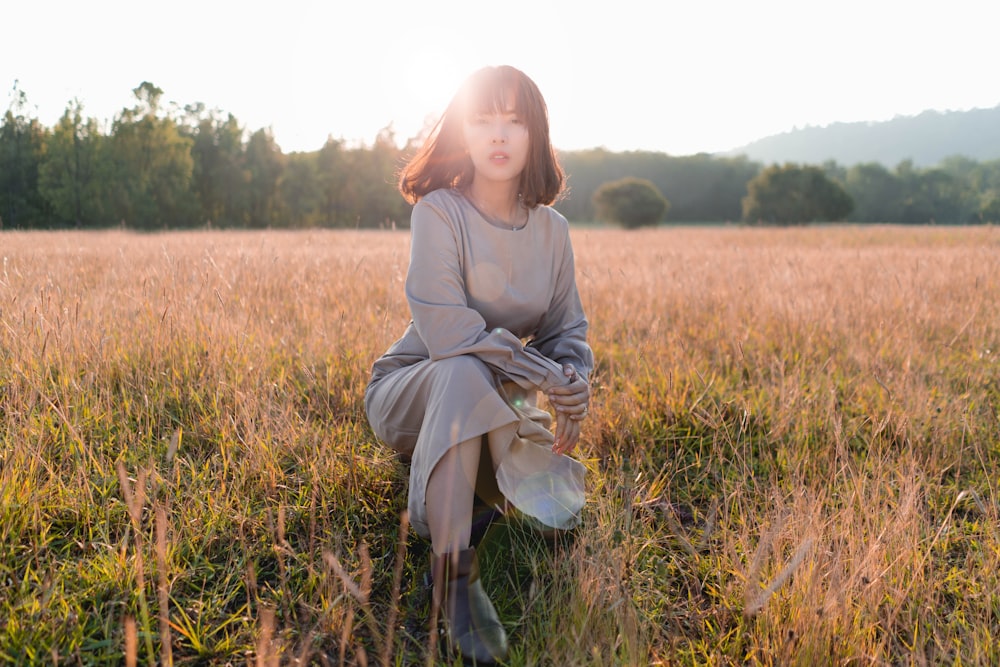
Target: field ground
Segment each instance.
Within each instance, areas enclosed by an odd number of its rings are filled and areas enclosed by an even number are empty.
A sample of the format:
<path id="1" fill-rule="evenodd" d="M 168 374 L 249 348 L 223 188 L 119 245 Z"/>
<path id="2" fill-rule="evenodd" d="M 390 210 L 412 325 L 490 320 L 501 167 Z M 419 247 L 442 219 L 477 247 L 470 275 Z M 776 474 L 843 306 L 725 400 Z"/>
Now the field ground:
<path id="1" fill-rule="evenodd" d="M 575 229 L 578 278 L 598 362 L 593 409 L 579 454 L 591 469 L 584 523 L 573 539 L 551 546 L 516 525 L 499 527 L 485 540 L 485 579 L 512 636 L 514 665 L 781 664 L 999 664 L 1000 632 L 1000 230 L 983 228 L 831 227 L 782 230 L 734 228 L 621 230 Z M 409 248 L 405 232 L 303 232 L 81 233 L 0 233 L 0 662 L 34 664 L 432 664 L 436 649 L 426 627 L 426 544 L 404 530 L 406 467 L 374 439 L 364 417 L 362 398 L 370 364 L 403 329 L 408 317 L 402 290 Z"/>

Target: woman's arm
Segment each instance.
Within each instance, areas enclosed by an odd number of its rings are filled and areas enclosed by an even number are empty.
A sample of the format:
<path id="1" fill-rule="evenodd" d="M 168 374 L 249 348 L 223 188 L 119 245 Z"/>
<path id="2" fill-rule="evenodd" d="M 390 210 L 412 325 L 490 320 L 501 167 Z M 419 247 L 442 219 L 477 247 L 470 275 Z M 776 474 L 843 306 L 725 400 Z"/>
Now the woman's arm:
<path id="1" fill-rule="evenodd" d="M 577 288 L 575 273 L 575 262 L 568 232 L 568 225 L 563 221 L 566 230 L 560 259 L 555 276 L 555 286 L 551 304 L 529 346 L 536 349 L 544 356 L 562 365 L 571 365 L 579 376 L 586 380 L 594 368 L 593 353 L 587 341 L 588 324 Z"/>
<path id="2" fill-rule="evenodd" d="M 567 382 L 550 388 L 547 395 L 556 412 L 555 444 L 552 449 L 558 453 L 568 453 L 576 444 L 580 435 L 582 421 L 588 414 L 590 398 L 590 388 L 588 379 L 594 365 L 593 353 L 587 341 L 588 322 L 584 313 L 575 278 L 575 263 L 567 225 L 563 219 L 565 233 L 562 256 L 555 275 L 555 287 L 551 304 L 540 324 L 538 332 L 529 345 L 562 365 Z"/>
<path id="3" fill-rule="evenodd" d="M 440 359 L 466 354 L 472 354 L 525 388 L 537 387 L 545 391 L 568 382 L 561 365 L 534 347 L 525 347 L 516 335 L 504 329 L 487 330 L 485 321 L 479 313 L 468 305 L 463 275 L 460 230 L 440 210 L 422 200 L 414 207 L 411 219 L 411 258 L 406 280 L 406 294 L 416 330 L 427 348 L 431 359 Z"/>

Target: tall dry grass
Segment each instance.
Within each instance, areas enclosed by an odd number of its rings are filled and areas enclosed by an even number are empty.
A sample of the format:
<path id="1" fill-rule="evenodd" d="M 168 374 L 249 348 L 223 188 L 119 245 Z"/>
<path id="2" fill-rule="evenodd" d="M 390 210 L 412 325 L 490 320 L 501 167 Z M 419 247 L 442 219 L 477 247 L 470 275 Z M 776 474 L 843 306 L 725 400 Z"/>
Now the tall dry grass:
<path id="1" fill-rule="evenodd" d="M 580 285 L 599 362 L 592 415 L 580 453 L 593 471 L 584 525 L 571 542 L 551 547 L 516 526 L 496 529 L 484 545 L 485 575 L 514 641 L 513 665 L 1000 663 L 1000 538 L 997 520 L 1000 444 L 1000 235 L 992 228 L 831 227 L 784 230 L 717 229 L 574 230 Z M 363 417 L 362 395 L 370 364 L 401 331 L 408 317 L 401 287 L 407 264 L 407 235 L 388 232 L 212 232 L 148 235 L 3 233 L 0 242 L 0 661 L 28 663 L 418 664 L 442 660 L 426 625 L 426 545 L 404 530 L 406 467 L 375 441 Z"/>

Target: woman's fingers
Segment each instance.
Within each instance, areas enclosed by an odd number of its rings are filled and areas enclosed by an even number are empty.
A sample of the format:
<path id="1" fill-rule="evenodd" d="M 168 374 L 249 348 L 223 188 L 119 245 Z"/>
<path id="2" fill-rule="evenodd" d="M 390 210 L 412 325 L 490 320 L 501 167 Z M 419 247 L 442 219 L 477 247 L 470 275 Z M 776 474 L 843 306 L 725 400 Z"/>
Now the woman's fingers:
<path id="1" fill-rule="evenodd" d="M 571 451 L 578 442 L 581 431 L 581 422 L 589 413 L 590 389 L 589 384 L 580 377 L 571 365 L 564 365 L 563 369 L 564 373 L 569 380 L 566 384 L 553 387 L 548 391 L 548 398 L 556 412 L 556 418 L 555 441 L 552 449 L 556 454 L 565 454 Z"/>
<path id="2" fill-rule="evenodd" d="M 577 381 L 561 387 L 553 388 L 548 395 L 549 400 L 558 414 L 565 414 L 578 421 L 584 419 L 588 413 L 590 397 L 589 385 L 582 381 Z"/>
<path id="3" fill-rule="evenodd" d="M 550 388 L 547 394 L 550 400 L 555 403 L 566 404 L 574 404 L 589 399 L 590 389 L 589 385 L 581 379 L 567 384 Z"/>
<path id="4" fill-rule="evenodd" d="M 555 441 L 551 450 L 558 454 L 565 454 L 573 450 L 578 441 L 580 433 L 580 424 L 564 416 L 557 415 Z"/>

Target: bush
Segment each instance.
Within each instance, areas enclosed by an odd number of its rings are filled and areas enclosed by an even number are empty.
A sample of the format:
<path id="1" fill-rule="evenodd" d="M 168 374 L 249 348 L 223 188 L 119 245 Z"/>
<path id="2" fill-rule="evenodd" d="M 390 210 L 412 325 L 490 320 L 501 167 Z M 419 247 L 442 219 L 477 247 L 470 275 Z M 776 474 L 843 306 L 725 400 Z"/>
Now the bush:
<path id="1" fill-rule="evenodd" d="M 787 225 L 817 222 L 831 222 L 843 220 L 849 215 L 854 206 L 853 200 L 839 184 L 829 179 L 819 167 L 787 164 L 783 166 L 770 166 L 748 183 L 748 194 L 743 201 L 743 220 L 750 223 Z"/>
<path id="2" fill-rule="evenodd" d="M 616 224 L 628 229 L 634 229 L 643 226 L 652 226 L 661 222 L 669 209 L 670 203 L 653 183 L 645 179 L 628 177 L 622 179 L 602 184 L 594 193 L 592 200 L 599 220 Z"/>

